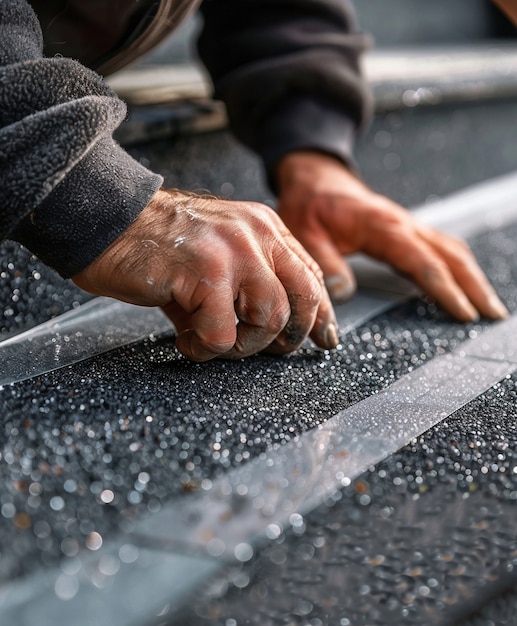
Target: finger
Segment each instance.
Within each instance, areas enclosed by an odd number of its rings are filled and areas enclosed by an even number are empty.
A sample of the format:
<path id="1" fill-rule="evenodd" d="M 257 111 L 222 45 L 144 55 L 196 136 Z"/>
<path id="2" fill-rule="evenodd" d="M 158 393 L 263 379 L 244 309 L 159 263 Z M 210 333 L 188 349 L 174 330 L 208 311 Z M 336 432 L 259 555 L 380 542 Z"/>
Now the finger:
<path id="1" fill-rule="evenodd" d="M 352 271 L 346 262 L 343 256 L 329 236 L 327 231 L 322 228 L 317 227 L 312 229 L 310 233 L 305 233 L 300 239 L 306 250 L 319 266 L 323 273 L 325 285 L 332 300 L 337 303 L 345 302 L 351 299 L 356 290 L 356 281 Z"/>
<path id="2" fill-rule="evenodd" d="M 240 292 L 235 304 L 235 312 L 238 320 L 237 329 L 237 338 L 235 344 L 231 350 L 224 354 L 224 358 L 239 359 L 260 352 L 272 343 L 288 323 L 291 315 L 291 309 L 288 297 L 282 284 L 272 270 L 266 268 L 241 286 Z"/>
<path id="3" fill-rule="evenodd" d="M 171 303 L 163 306 L 162 310 L 168 315 L 175 325 L 178 332 L 176 342 L 176 346 L 181 353 L 191 360 L 200 362 L 210 360 L 231 350 L 235 343 L 237 335 L 235 314 L 233 304 L 233 295 L 230 288 L 220 288 L 209 292 L 195 311 L 191 313 L 186 312 L 176 303 Z"/>
<path id="4" fill-rule="evenodd" d="M 352 297 L 356 289 L 356 283 L 354 275 L 345 261 L 342 253 L 332 238 L 331 234 L 335 234 L 339 224 L 333 220 L 329 228 L 315 219 L 307 223 L 299 220 L 291 221 L 290 226 L 292 233 L 322 270 L 326 286 L 332 300 L 336 302 L 346 302 Z M 337 212 L 332 210 L 333 215 Z M 283 210 L 281 205 L 279 211 Z M 344 212 L 340 212 L 341 217 Z"/>
<path id="5" fill-rule="evenodd" d="M 182 309 L 178 303 L 174 302 L 171 302 L 160 307 L 166 316 L 170 319 L 173 324 L 177 334 L 186 330 L 191 327 L 191 315 Z"/>
<path id="6" fill-rule="evenodd" d="M 238 359 L 246 357 L 261 351 L 271 343 L 288 322 L 290 315 L 290 305 L 284 288 L 273 272 L 266 267 L 266 272 L 257 273 L 250 282 L 244 285 L 234 305 L 234 327 L 236 324 L 236 339 L 232 347 L 220 354 L 215 355 L 227 359 Z M 192 314 L 188 313 L 175 301 L 162 307 L 162 309 L 174 323 L 178 334 L 183 342 L 192 339 L 186 331 L 191 331 L 194 322 Z M 203 360 L 199 353 L 194 360 Z M 213 350 L 207 356 L 211 359 Z"/>
<path id="7" fill-rule="evenodd" d="M 493 319 L 502 319 L 509 315 L 508 311 L 497 295 L 480 267 L 471 251 L 464 242 L 429 228 L 419 226 L 418 230 L 421 237 L 428 243 L 443 257 L 456 281 L 463 290 L 468 298 L 481 315 Z"/>
<path id="8" fill-rule="evenodd" d="M 301 252 L 302 258 L 309 268 L 314 274 L 320 285 L 322 297 L 317 312 L 316 318 L 310 333 L 310 336 L 316 345 L 326 349 L 334 349 L 339 344 L 338 325 L 334 310 L 326 284 L 327 280 L 325 279 L 323 271 L 316 261 L 308 252 L 302 248 Z M 355 289 L 355 278 L 345 262 L 343 261 L 341 265 L 349 273 L 352 283 L 352 293 Z M 335 252 L 334 245 L 331 250 Z"/>
<path id="9" fill-rule="evenodd" d="M 313 342 L 320 347 L 328 350 L 336 348 L 339 343 L 338 329 L 338 325 L 330 297 L 323 281 L 323 276 L 321 280 L 322 297 L 313 326 L 309 335 Z"/>
<path id="10" fill-rule="evenodd" d="M 479 319 L 479 314 L 458 284 L 444 259 L 434 251 L 432 247 L 413 233 L 413 237 L 406 237 L 397 247 L 393 241 L 388 245 L 383 259 L 390 263 L 400 271 L 410 276 L 423 290 L 441 306 L 456 318 L 462 321 L 474 321 Z"/>
<path id="11" fill-rule="evenodd" d="M 318 346 L 328 349 L 335 348 L 338 343 L 337 332 L 337 325 L 331 301 L 323 283 L 323 275 L 318 265 L 295 238 L 287 231 L 284 236 L 286 250 L 275 259 L 277 275 L 286 290 L 291 308 L 291 316 L 286 326 L 268 350 L 278 354 L 284 354 L 298 348 L 309 334 L 313 340 Z M 282 260 L 282 256 L 288 257 Z"/>

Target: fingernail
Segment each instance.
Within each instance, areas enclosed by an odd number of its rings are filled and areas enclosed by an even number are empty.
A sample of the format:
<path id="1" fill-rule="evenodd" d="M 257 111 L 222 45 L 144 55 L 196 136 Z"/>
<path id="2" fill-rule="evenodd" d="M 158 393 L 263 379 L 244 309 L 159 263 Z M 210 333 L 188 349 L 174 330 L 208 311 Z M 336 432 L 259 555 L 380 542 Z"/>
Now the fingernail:
<path id="1" fill-rule="evenodd" d="M 463 312 L 463 316 L 460 315 L 459 318 L 469 322 L 475 322 L 479 321 L 480 317 L 478 312 L 472 305 L 468 299 L 464 296 L 460 296 L 457 300 L 458 305 L 462 308 Z"/>
<path id="2" fill-rule="evenodd" d="M 325 285 L 332 300 L 339 302 L 344 302 L 350 299 L 353 295 L 355 291 L 355 287 L 348 279 L 341 275 L 334 275 L 325 278 Z"/>
<path id="3" fill-rule="evenodd" d="M 332 321 L 327 327 L 325 333 L 325 341 L 329 349 L 336 348 L 339 343 L 338 330 L 336 325 Z"/>
<path id="4" fill-rule="evenodd" d="M 489 298 L 488 305 L 488 309 L 490 317 L 497 319 L 503 319 L 509 317 L 509 312 L 505 306 L 495 294 Z"/>

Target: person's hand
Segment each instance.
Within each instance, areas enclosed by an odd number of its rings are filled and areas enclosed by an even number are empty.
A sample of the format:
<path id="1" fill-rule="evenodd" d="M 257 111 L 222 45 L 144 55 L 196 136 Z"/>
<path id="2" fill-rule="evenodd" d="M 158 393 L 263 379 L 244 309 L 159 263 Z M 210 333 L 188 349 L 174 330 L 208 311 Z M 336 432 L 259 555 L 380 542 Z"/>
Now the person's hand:
<path id="1" fill-rule="evenodd" d="M 281 160 L 277 172 L 279 188 L 279 214 L 289 229 L 321 267 L 329 293 L 335 302 L 350 299 L 355 290 L 355 278 L 342 256 L 357 252 L 363 252 L 378 260 L 386 262 L 403 274 L 407 275 L 454 317 L 463 321 L 471 321 L 483 316 L 494 319 L 506 317 L 508 313 L 482 272 L 469 248 L 463 241 L 417 223 L 412 214 L 387 198 L 372 191 L 335 158 L 309 150 L 290 153 Z"/>
<path id="2" fill-rule="evenodd" d="M 105 295 L 139 305 L 160 306 L 173 322 L 178 333 L 176 345 L 185 356 L 194 361 L 204 361 L 215 357 L 240 358 L 265 350 L 277 354 L 285 354 L 298 348 L 309 334 L 318 347 L 330 349 L 338 344 L 337 325 L 319 267 L 290 233 L 275 212 L 265 205 L 205 198 L 174 191 L 160 190 L 131 226 L 97 259 L 72 279 L 78 286 L 96 295 Z"/>

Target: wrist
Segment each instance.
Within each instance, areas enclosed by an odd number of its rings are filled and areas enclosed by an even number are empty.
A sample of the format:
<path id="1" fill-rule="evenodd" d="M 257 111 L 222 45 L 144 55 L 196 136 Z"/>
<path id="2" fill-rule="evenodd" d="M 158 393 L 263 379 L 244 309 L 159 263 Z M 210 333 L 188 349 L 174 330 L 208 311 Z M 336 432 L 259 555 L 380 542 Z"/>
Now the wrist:
<path id="1" fill-rule="evenodd" d="M 365 188 L 364 184 L 348 166 L 336 156 L 326 153 L 313 150 L 298 150 L 285 155 L 278 163 L 276 173 L 280 195 L 288 189 L 297 188 L 309 189 L 315 192 L 319 190 L 330 191 L 337 185 L 340 193 L 345 190 Z"/>

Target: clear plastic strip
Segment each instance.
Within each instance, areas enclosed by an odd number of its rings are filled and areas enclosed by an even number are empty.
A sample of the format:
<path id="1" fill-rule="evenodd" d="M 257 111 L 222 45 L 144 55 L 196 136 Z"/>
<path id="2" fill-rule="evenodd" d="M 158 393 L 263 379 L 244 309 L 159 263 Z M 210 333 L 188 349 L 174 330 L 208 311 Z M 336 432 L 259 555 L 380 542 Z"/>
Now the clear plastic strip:
<path id="1" fill-rule="evenodd" d="M 175 330 L 172 324 L 160 309 L 135 306 L 107 298 L 96 298 L 83 305 L 36 327 L 0 342 L 0 386 L 21 381 L 70 365 L 113 349 L 139 341 L 152 334 L 158 335 Z M 336 313 L 341 322 L 342 332 L 346 332 L 388 309 L 401 299 L 400 295 L 360 293 L 351 303 L 336 307 Z"/>
<path id="2" fill-rule="evenodd" d="M 304 515 L 363 472 L 368 467 L 376 464 L 456 411 L 517 369 L 517 360 L 498 360 L 468 355 L 475 353 L 478 345 L 496 345 L 517 335 L 517 316 L 496 325 L 474 340 L 470 340 L 450 354 L 434 358 L 431 362 L 406 375 L 382 392 L 366 399 L 341 412 L 322 425 L 241 468 L 231 471 L 215 482 L 208 491 L 184 497 L 138 525 L 135 532 L 141 542 L 145 538 L 154 545 L 196 548 L 203 552 L 216 549 L 230 557 L 240 544 L 266 539 L 272 524 L 279 531 L 292 523 L 293 515 Z"/>
<path id="3" fill-rule="evenodd" d="M 173 330 L 172 324 L 160 309 L 135 306 L 111 299 L 102 297 L 96 298 L 77 308 L 36 327 L 7 339 L 0 343 L 0 385 L 21 381 L 77 362 L 113 349 L 142 339 L 154 333 L 158 334 Z"/>
<path id="4" fill-rule="evenodd" d="M 172 325 L 159 309 L 138 307 L 106 298 L 96 298 L 88 303 L 25 332 L 0 342 L 0 385 L 16 382 L 66 366 L 124 345 L 138 341 L 151 334 L 159 334 L 172 329 Z M 415 216 L 421 221 L 455 235 L 465 238 L 493 228 L 500 228 L 517 219 L 517 206 L 514 200 L 517 187 L 517 174 L 513 173 L 472 187 L 457 193 L 431 207 L 414 209 Z M 342 332 L 347 332 L 416 293 L 415 287 L 386 266 L 359 255 L 355 255 L 350 261 L 362 289 L 352 302 L 337 307 L 336 312 Z"/>
<path id="5" fill-rule="evenodd" d="M 468 341 L 450 355 L 439 357 L 400 379 L 384 391 L 341 412 L 322 425 L 260 458 L 228 473 L 217 481 L 206 491 L 181 497 L 158 513 L 139 522 L 131 533 L 103 547 L 98 553 L 74 559 L 61 567 L 0 588 L 0 621 L 25 626 L 40 626 L 41 614 L 49 619 L 49 623 L 61 623 L 64 614 L 69 626 L 95 626 L 107 618 L 111 626 L 135 626 L 155 616 L 160 606 L 178 609 L 184 605 L 192 594 L 229 561 L 249 559 L 258 545 L 278 535 L 289 526 L 303 522 L 303 516 L 370 466 L 380 461 L 479 395 L 517 368 L 514 352 L 500 353 L 503 358 L 511 353 L 511 361 L 469 355 L 489 344 L 516 343 L 517 316 L 494 326 L 477 339 Z M 124 562 L 105 587 L 98 583 L 107 577 L 104 570 L 111 562 L 119 562 L 122 553 L 133 554 L 131 563 Z"/>

